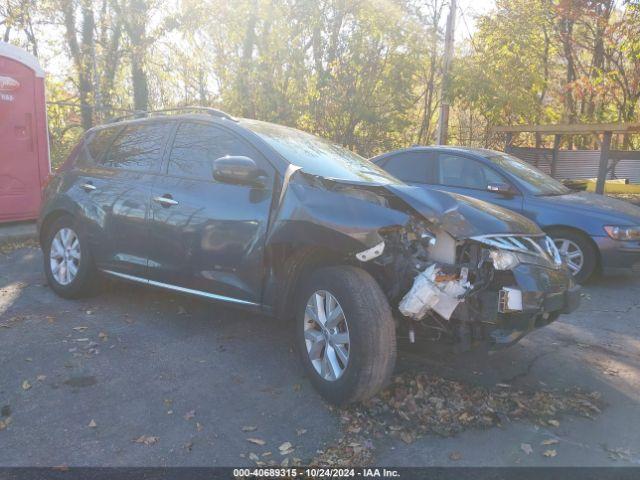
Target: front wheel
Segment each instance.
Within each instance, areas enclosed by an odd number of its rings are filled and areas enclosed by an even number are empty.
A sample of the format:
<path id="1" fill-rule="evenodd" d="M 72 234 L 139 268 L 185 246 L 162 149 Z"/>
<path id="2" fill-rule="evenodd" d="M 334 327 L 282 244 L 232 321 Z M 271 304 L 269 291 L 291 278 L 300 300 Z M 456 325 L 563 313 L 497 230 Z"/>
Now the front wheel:
<path id="1" fill-rule="evenodd" d="M 595 271 L 598 261 L 596 248 L 586 236 L 578 232 L 568 229 L 557 229 L 549 233 L 559 251 L 561 256 L 567 265 L 576 282 L 583 283 L 587 281 Z"/>
<path id="2" fill-rule="evenodd" d="M 396 357 L 396 344 L 395 325 L 387 299 L 377 283 L 366 271 L 357 268 L 344 266 L 322 268 L 312 273 L 297 294 L 296 329 L 297 346 L 305 369 L 313 385 L 325 399 L 334 404 L 342 405 L 370 398 L 388 383 L 394 368 Z"/>

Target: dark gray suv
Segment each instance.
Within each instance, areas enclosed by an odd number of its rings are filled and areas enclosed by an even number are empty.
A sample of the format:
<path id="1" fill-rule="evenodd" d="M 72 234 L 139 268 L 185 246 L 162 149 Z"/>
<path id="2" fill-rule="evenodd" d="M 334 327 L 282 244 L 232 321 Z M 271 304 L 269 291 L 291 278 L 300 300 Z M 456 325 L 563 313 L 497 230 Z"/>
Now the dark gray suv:
<path id="1" fill-rule="evenodd" d="M 105 125 L 88 131 L 46 190 L 38 227 L 47 277 L 53 290 L 64 297 L 74 298 L 95 289 L 99 274 L 223 302 L 292 321 L 302 362 L 314 386 L 329 401 L 340 404 L 364 399 L 376 393 L 389 379 L 395 365 L 397 337 L 444 342 L 449 345 L 487 344 L 492 347 L 511 345 L 527 333 L 577 308 L 579 292 L 551 240 L 531 221 L 515 213 L 470 198 L 408 186 L 366 160 L 341 147 L 298 130 L 254 120 L 236 119 L 216 110 L 204 109 L 194 114 L 158 115 Z"/>

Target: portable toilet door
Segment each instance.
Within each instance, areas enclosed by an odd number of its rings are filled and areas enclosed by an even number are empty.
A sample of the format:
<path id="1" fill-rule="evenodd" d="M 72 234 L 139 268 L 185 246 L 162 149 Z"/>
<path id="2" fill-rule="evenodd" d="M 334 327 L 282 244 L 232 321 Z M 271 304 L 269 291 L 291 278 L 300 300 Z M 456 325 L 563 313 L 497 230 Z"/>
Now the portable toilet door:
<path id="1" fill-rule="evenodd" d="M 50 174 L 50 164 L 44 86 L 44 72 L 35 57 L 24 50 L 5 42 L 0 42 L 0 222 L 29 220 L 37 218 L 42 200 L 42 190 Z"/>

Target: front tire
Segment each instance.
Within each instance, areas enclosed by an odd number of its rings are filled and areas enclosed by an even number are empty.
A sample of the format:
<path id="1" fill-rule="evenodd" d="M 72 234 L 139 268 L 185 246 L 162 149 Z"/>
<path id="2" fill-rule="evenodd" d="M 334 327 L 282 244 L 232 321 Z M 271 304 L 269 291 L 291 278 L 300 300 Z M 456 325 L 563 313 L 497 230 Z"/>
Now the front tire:
<path id="1" fill-rule="evenodd" d="M 395 367 L 396 355 L 396 342 L 395 325 L 387 299 L 376 281 L 364 270 L 349 266 L 321 268 L 312 273 L 297 292 L 296 325 L 296 343 L 306 372 L 317 391 L 330 403 L 342 405 L 366 399 L 374 395 L 387 384 Z"/>
<path id="2" fill-rule="evenodd" d="M 49 285 L 55 293 L 65 298 L 78 298 L 91 294 L 97 279 L 97 271 L 95 267 L 87 239 L 79 225 L 75 222 L 74 218 L 68 215 L 64 215 L 54 221 L 47 229 L 43 246 L 44 264 L 45 273 Z"/>
<path id="3" fill-rule="evenodd" d="M 598 257 L 596 249 L 588 237 L 578 232 L 568 229 L 555 229 L 548 234 L 553 240 L 560 253 L 561 257 L 566 261 L 574 278 L 577 283 L 583 283 L 589 280 L 594 273 L 598 263 Z"/>

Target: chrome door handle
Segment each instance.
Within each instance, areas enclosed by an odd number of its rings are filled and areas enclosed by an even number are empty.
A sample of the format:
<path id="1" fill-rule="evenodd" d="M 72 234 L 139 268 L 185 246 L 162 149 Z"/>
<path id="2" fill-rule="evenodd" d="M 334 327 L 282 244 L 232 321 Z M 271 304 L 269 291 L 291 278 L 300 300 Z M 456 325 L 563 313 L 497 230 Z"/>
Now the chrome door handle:
<path id="1" fill-rule="evenodd" d="M 164 196 L 158 196 L 153 198 L 154 201 L 164 206 L 170 206 L 177 205 L 178 203 L 179 202 L 171 198 Z"/>
<path id="2" fill-rule="evenodd" d="M 96 186 L 90 183 L 86 183 L 81 185 L 81 188 L 87 192 L 90 192 L 96 190 Z"/>

